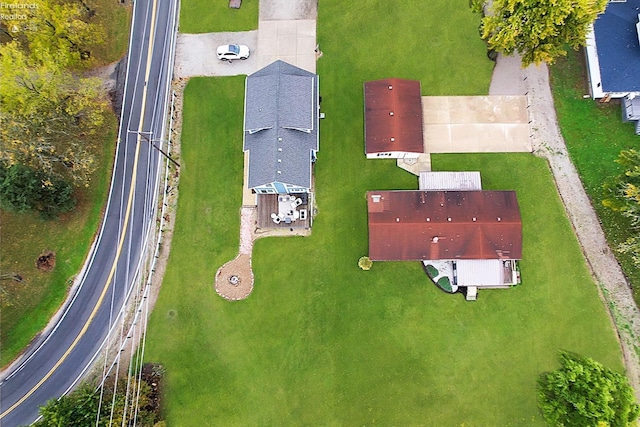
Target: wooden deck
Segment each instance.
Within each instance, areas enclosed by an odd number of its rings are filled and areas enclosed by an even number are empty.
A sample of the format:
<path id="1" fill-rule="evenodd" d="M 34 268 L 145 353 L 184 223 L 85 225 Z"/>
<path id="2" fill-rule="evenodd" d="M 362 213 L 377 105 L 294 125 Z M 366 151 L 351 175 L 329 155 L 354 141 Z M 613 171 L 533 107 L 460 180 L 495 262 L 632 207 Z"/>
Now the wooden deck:
<path id="1" fill-rule="evenodd" d="M 312 214 L 309 203 L 310 201 L 311 195 L 307 195 L 306 201 L 297 208 L 298 211 L 306 211 L 306 219 L 302 220 L 298 219 L 288 224 L 283 221 L 278 224 L 274 223 L 271 214 L 274 213 L 278 213 L 278 194 L 259 194 L 257 197 L 258 229 L 289 229 L 291 228 L 298 229 L 302 228 L 307 229 L 311 227 L 311 214 Z M 302 197 L 305 201 L 305 196 L 297 194 L 296 197 Z"/>

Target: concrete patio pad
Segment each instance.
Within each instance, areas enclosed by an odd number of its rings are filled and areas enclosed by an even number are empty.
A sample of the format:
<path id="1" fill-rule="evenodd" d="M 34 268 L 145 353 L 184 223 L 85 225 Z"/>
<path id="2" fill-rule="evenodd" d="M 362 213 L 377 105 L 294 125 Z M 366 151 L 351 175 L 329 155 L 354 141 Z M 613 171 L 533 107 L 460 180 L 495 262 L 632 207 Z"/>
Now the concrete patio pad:
<path id="1" fill-rule="evenodd" d="M 259 27 L 256 53 L 258 58 L 258 69 L 262 68 L 279 59 L 303 69 L 315 73 L 316 71 L 316 20 L 310 19 L 308 20 L 267 20 L 259 22 Z"/>
<path id="2" fill-rule="evenodd" d="M 422 96 L 424 144 L 426 153 L 509 152 L 532 152 L 526 96 L 457 96 L 453 97 L 439 96 Z"/>

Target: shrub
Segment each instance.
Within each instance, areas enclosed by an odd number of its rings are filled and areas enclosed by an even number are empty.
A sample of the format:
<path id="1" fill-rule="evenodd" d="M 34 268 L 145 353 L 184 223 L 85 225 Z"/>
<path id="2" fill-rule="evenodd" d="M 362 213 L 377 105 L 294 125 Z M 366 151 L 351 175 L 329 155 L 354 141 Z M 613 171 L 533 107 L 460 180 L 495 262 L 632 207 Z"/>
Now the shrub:
<path id="1" fill-rule="evenodd" d="M 429 263 L 426 267 L 427 272 L 430 278 L 435 279 L 439 274 L 439 273 L 438 269 L 434 266 L 430 264 Z"/>
<path id="2" fill-rule="evenodd" d="M 368 256 L 364 256 L 359 259 L 358 264 L 358 265 L 362 270 L 367 271 L 372 267 L 373 263 Z"/>
<path id="3" fill-rule="evenodd" d="M 437 283 L 440 288 L 447 292 L 451 293 L 453 290 L 450 281 L 448 277 L 445 276 L 438 279 Z"/>
<path id="4" fill-rule="evenodd" d="M 49 180 L 41 174 L 25 166 L 17 164 L 9 166 L 0 162 L 0 206 L 5 209 L 20 213 L 31 211 L 39 212 L 45 219 L 50 219 L 61 213 L 71 211 L 75 206 L 75 200 L 73 196 L 73 188 L 65 181 L 58 179 Z"/>

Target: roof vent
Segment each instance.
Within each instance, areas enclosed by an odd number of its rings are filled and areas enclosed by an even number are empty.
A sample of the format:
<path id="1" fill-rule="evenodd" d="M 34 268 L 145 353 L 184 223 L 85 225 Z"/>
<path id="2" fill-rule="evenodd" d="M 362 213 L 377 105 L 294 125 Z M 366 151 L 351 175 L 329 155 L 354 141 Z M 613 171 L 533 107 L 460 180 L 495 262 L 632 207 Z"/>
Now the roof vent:
<path id="1" fill-rule="evenodd" d="M 398 217 L 396 217 L 396 222 L 400 222 L 400 218 Z"/>
<path id="2" fill-rule="evenodd" d="M 427 222 L 430 222 L 430 218 L 428 216 L 426 219 Z"/>
<path id="3" fill-rule="evenodd" d="M 277 174 L 281 174 L 281 171 L 277 171 Z"/>
<path id="4" fill-rule="evenodd" d="M 449 222 L 453 221 L 452 220 L 451 217 L 448 217 L 447 220 Z"/>
<path id="5" fill-rule="evenodd" d="M 281 152 L 282 152 L 282 148 L 278 148 L 278 151 Z"/>
<path id="6" fill-rule="evenodd" d="M 474 216 L 472 219 L 473 222 L 476 222 L 477 220 L 476 216 L 475 218 Z"/>
<path id="7" fill-rule="evenodd" d="M 497 217 L 497 221 L 500 222 L 501 221 L 501 217 Z"/>
<path id="8" fill-rule="evenodd" d="M 280 163 L 283 161 L 281 159 L 277 159 L 277 162 Z"/>
<path id="9" fill-rule="evenodd" d="M 391 86 L 390 84 L 388 87 L 389 90 L 392 90 L 393 88 L 392 84 Z"/>
<path id="10" fill-rule="evenodd" d="M 381 199 L 381 195 L 372 195 L 371 198 L 372 198 L 372 202 L 377 203 L 379 203 Z"/>
<path id="11" fill-rule="evenodd" d="M 393 110 L 392 112 L 391 110 L 389 113 L 390 116 L 393 116 L 394 114 Z"/>
<path id="12" fill-rule="evenodd" d="M 281 142 L 282 141 L 282 137 L 278 137 L 278 141 Z"/>
<path id="13" fill-rule="evenodd" d="M 439 239 L 439 237 L 438 236 L 434 236 L 432 239 L 432 243 L 438 243 Z"/>

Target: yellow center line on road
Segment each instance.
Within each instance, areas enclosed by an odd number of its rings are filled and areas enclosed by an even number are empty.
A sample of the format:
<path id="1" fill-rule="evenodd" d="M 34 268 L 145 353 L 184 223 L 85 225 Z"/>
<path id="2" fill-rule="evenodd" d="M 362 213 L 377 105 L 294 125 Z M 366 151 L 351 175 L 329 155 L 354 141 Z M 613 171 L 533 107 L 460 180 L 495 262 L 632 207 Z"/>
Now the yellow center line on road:
<path id="1" fill-rule="evenodd" d="M 137 166 L 139 158 L 141 139 L 141 134 L 143 127 L 147 94 L 147 83 L 150 75 L 151 57 L 153 50 L 153 36 L 155 29 L 155 20 L 157 4 L 157 0 L 154 0 L 149 35 L 149 41 L 145 74 L 145 81 L 143 89 L 140 119 L 138 129 L 138 135 L 134 160 L 133 164 L 134 168 L 132 174 L 127 204 L 123 226 L 115 257 L 110 272 L 100 296 L 89 317 L 78 335 L 62 356 L 41 380 L 37 384 L 15 403 L 0 415 L 0 420 L 20 405 L 34 393 L 44 382 L 48 380 L 59 367 L 63 363 L 85 334 L 88 328 L 98 311 L 105 297 L 116 270 L 119 257 L 122 250 L 129 222 L 137 174 Z"/>

